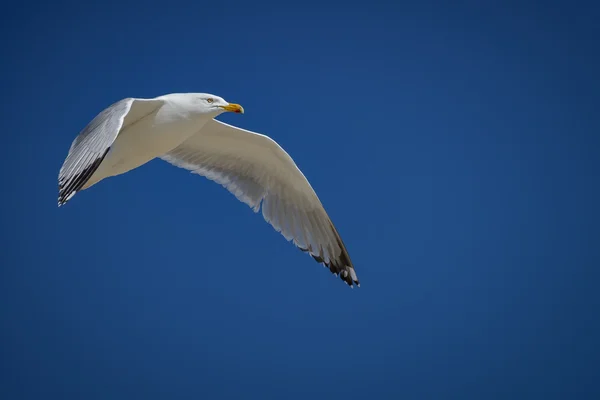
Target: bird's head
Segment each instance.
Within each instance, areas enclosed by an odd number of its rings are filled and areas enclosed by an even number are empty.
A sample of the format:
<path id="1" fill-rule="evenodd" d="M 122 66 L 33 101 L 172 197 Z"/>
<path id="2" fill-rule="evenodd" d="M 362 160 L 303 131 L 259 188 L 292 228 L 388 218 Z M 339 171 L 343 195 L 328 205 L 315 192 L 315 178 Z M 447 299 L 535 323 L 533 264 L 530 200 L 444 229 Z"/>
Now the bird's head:
<path id="1" fill-rule="evenodd" d="M 206 93 L 198 93 L 194 99 L 194 105 L 196 109 L 195 111 L 204 114 L 209 114 L 215 116 L 225 112 L 244 113 L 244 109 L 241 105 L 227 102 L 221 97 Z"/>

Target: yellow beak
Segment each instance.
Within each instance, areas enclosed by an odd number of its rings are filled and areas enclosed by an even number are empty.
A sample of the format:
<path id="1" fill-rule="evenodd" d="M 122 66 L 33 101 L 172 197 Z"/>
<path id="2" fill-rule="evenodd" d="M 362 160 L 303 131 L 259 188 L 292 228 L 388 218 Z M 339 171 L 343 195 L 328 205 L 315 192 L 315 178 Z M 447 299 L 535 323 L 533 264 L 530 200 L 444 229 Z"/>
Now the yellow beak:
<path id="1" fill-rule="evenodd" d="M 244 110 L 242 106 L 238 104 L 230 103 L 226 106 L 219 106 L 222 108 L 227 111 L 231 112 L 240 113 L 244 114 Z"/>

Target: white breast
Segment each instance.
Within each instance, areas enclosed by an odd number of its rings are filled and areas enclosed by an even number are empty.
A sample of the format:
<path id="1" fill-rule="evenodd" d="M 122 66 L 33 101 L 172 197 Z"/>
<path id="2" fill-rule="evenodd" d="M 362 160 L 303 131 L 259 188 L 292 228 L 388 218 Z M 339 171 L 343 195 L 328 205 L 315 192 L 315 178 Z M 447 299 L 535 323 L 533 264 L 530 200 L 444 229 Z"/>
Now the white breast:
<path id="1" fill-rule="evenodd" d="M 151 115 L 129 126 L 120 132 L 103 161 L 87 183 L 84 189 L 89 187 L 108 177 L 123 174 L 144 164 L 174 149 L 203 127 L 206 119 L 194 114 L 190 113 L 174 104 L 167 102 Z"/>

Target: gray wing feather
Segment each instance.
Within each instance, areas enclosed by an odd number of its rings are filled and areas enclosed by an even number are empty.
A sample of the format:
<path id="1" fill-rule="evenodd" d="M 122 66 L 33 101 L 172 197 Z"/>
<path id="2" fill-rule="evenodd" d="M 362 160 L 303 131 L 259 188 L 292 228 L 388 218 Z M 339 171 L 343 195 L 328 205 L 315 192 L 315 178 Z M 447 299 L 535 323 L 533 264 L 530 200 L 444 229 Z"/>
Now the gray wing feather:
<path id="1" fill-rule="evenodd" d="M 101 163 L 117 136 L 122 126 L 125 117 L 129 111 L 134 100 L 130 98 L 125 98 L 109 106 L 96 116 L 79 134 L 72 143 L 67 156 L 60 170 L 58 179 L 59 187 L 58 205 L 60 206 L 66 203 L 76 192 L 82 188 Z"/>
<path id="2" fill-rule="evenodd" d="M 274 141 L 269 137 L 234 127 L 212 119 L 198 133 L 175 149 L 161 157 L 165 161 L 205 177 L 223 186 L 257 213 L 262 208 L 263 217 L 277 231 L 303 251 L 308 252 L 317 262 L 322 263 L 349 285 L 360 284 L 345 246 L 340 236 L 308 181 L 288 154 Z"/>

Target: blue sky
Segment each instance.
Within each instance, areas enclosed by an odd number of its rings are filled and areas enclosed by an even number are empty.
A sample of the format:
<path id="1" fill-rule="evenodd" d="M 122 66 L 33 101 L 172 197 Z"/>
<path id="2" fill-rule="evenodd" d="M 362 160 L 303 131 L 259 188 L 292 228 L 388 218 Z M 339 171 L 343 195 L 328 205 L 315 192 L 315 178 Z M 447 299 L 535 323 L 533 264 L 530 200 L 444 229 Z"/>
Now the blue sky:
<path id="1" fill-rule="evenodd" d="M 2 324 L 0 398 L 9 399 L 345 398 L 436 399 L 593 398 L 599 396 L 599 250 L 598 79 L 598 9 L 586 4 L 507 2 L 464 2 L 330 3 L 172 2 L 58 3 L 7 5 L 2 17 L 2 156 L 0 318 Z M 354 291 L 295 248 L 235 197 L 214 183 L 158 160 L 78 194 L 65 207 L 57 208 L 57 173 L 76 134 L 102 109 L 122 97 L 152 97 L 172 92 L 210 92 L 245 106 L 245 115 L 221 115 L 220 120 L 272 136 L 292 155 L 317 192 L 346 243 L 362 284 Z"/>

